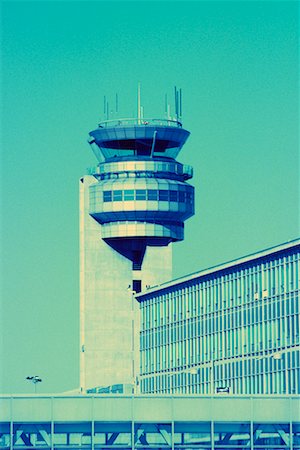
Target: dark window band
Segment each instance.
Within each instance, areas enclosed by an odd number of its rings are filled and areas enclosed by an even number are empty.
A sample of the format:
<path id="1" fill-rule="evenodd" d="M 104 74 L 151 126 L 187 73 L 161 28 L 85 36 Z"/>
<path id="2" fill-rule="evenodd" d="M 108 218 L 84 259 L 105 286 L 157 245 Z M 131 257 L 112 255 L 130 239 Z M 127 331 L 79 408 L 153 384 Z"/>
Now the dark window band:
<path id="1" fill-rule="evenodd" d="M 143 189 L 136 190 L 127 190 L 103 191 L 103 202 L 120 201 L 160 201 L 175 202 L 193 204 L 193 191 L 160 190 L 156 190 L 152 189 L 147 190 Z"/>

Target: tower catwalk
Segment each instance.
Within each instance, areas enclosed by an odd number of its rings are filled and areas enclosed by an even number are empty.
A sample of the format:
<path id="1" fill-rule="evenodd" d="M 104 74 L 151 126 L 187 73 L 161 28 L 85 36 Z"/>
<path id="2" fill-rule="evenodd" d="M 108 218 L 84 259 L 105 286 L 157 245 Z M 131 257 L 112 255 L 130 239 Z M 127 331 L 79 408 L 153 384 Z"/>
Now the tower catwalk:
<path id="1" fill-rule="evenodd" d="M 137 118 L 102 122 L 96 130 L 90 132 L 90 143 L 99 163 L 93 175 L 83 177 L 80 181 L 80 316 L 81 340 L 80 381 L 82 390 L 102 392 L 101 387 L 109 386 L 112 392 L 130 391 L 136 382 L 139 369 L 138 360 L 138 342 L 139 336 L 138 313 L 134 294 L 151 285 L 157 285 L 172 278 L 172 249 L 170 243 L 184 239 L 184 221 L 194 214 L 194 188 L 186 182 L 192 175 L 192 167 L 180 164 L 175 159 L 189 136 L 189 132 L 183 129 L 180 121 Z"/>

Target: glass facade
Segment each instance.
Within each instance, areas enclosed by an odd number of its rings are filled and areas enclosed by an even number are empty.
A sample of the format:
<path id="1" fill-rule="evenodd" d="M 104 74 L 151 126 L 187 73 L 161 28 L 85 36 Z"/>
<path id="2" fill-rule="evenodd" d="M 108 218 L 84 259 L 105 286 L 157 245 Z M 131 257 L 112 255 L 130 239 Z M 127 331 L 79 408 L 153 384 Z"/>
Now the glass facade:
<path id="1" fill-rule="evenodd" d="M 153 289 L 138 296 L 141 312 L 140 354 L 141 358 L 140 377 L 140 390 L 145 393 L 193 393 L 206 394 L 224 391 L 236 394 L 247 394 L 300 393 L 300 366 L 299 315 L 299 241 L 295 241 L 200 273 Z"/>

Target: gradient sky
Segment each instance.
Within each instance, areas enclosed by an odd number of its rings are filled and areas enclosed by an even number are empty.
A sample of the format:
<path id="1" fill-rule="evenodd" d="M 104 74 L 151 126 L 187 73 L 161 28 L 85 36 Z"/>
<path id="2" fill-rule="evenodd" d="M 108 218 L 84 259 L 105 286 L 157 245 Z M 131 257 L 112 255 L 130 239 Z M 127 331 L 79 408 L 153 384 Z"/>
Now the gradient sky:
<path id="1" fill-rule="evenodd" d="M 196 189 L 196 215 L 186 223 L 185 241 L 174 245 L 174 278 L 296 238 L 299 234 L 298 133 L 298 70 L 297 39 L 298 21 L 297 2 L 282 1 L 202 1 L 79 2 L 3 1 L 2 6 L 2 120 L 1 203 L 2 217 L 1 250 L 2 255 L 1 290 L 0 393 L 33 392 L 33 387 L 23 380 L 29 375 L 39 375 L 44 379 L 38 392 L 61 392 L 78 386 L 79 316 L 78 180 L 96 161 L 86 141 L 87 135 L 103 115 L 103 94 L 113 102 L 115 92 L 119 94 L 120 116 L 136 116 L 136 85 L 141 82 L 145 116 L 163 117 L 165 92 L 172 98 L 174 84 L 183 89 L 183 124 L 192 133 L 178 160 L 193 165 L 195 175 L 192 181 Z"/>

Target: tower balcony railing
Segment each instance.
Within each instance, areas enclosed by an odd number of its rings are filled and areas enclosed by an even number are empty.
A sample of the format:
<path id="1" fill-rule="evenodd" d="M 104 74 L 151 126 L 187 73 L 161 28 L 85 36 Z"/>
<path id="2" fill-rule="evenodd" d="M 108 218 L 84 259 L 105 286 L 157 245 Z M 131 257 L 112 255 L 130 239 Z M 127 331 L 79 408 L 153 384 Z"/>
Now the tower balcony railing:
<path id="1" fill-rule="evenodd" d="M 123 119 L 114 119 L 103 121 L 101 121 L 98 125 L 99 128 L 117 127 L 122 126 L 120 127 L 129 126 L 146 126 L 148 125 L 153 126 L 157 126 L 182 128 L 182 123 L 175 119 L 166 119 L 144 118 L 125 118 Z"/>
<path id="2" fill-rule="evenodd" d="M 184 164 L 183 167 L 183 175 L 185 179 L 191 179 L 193 176 L 193 167 L 189 165 Z"/>

